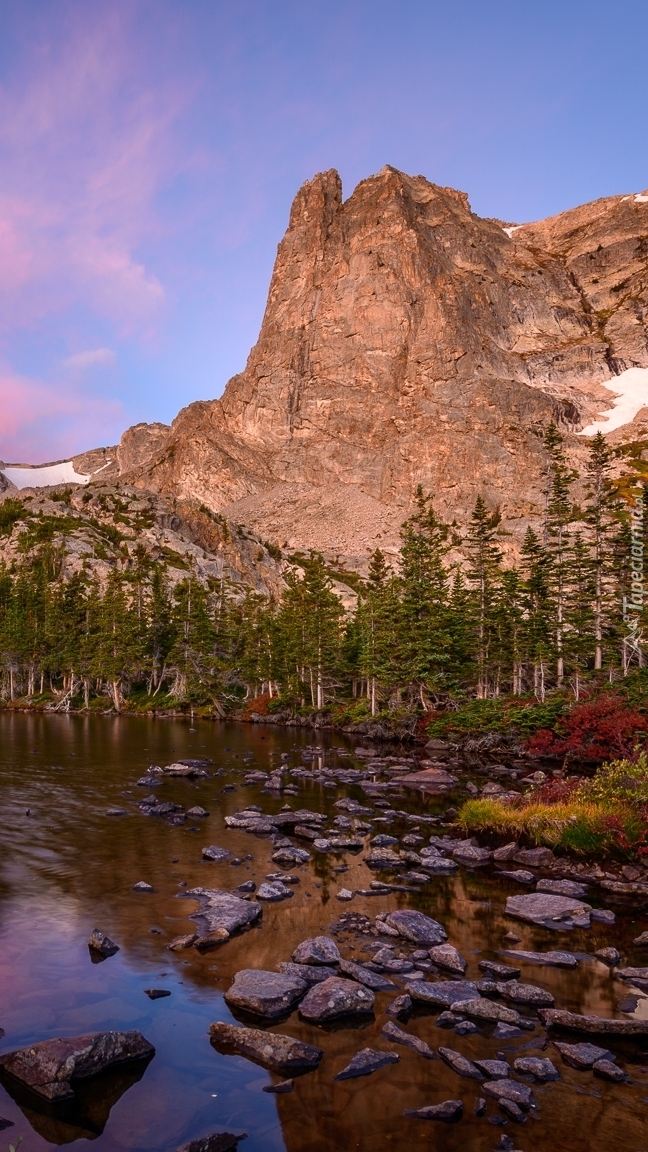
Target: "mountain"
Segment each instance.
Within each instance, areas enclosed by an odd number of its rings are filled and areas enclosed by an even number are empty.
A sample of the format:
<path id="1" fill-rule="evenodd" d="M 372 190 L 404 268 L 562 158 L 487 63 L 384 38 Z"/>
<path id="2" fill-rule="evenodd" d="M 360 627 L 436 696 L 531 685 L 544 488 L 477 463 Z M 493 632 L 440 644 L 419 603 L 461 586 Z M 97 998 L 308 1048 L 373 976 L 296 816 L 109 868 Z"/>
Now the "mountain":
<path id="1" fill-rule="evenodd" d="M 243 372 L 229 380 L 221 400 L 192 403 L 170 425 L 137 425 L 126 432 L 119 446 L 74 458 L 77 469 L 102 470 L 96 478 L 208 508 L 289 550 L 316 548 L 360 568 L 375 545 L 393 553 L 417 483 L 434 494 L 436 511 L 445 521 L 465 524 L 478 494 L 503 515 L 512 544 L 542 515 L 542 475 L 547 462 L 539 436 L 553 418 L 562 429 L 574 464 L 583 460 L 592 426 L 612 409 L 612 443 L 640 442 L 648 430 L 648 400 L 648 193 L 608 197 L 539 222 L 519 226 L 473 214 L 466 194 L 387 167 L 360 184 L 345 202 L 337 171 L 323 172 L 299 189 L 278 251 L 260 335 Z"/>

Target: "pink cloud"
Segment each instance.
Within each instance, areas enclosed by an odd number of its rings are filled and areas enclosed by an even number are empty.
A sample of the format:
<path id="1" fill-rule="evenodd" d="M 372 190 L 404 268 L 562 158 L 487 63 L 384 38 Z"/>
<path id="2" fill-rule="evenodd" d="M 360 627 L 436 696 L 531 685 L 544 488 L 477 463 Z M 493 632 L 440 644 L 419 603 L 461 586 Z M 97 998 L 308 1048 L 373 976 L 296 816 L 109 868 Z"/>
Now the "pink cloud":
<path id="1" fill-rule="evenodd" d="M 115 442 L 126 423 L 124 411 L 119 402 L 99 396 L 90 395 L 70 385 L 48 385 L 41 381 L 24 378 L 0 367 L 0 459 L 6 463 L 42 463 L 95 447 L 108 445 Z"/>

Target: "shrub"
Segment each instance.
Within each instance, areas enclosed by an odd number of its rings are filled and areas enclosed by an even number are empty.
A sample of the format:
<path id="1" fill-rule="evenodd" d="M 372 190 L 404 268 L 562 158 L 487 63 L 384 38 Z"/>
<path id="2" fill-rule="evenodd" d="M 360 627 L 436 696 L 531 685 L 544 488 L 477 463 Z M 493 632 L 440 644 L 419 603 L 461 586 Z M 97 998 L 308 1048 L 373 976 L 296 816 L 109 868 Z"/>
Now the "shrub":
<path id="1" fill-rule="evenodd" d="M 648 719 L 635 710 L 627 708 L 619 697 L 609 694 L 600 696 L 596 700 L 577 705 L 566 715 L 559 718 L 553 732 L 542 728 L 528 740 L 528 749 L 537 754 L 551 756 L 565 756 L 571 759 L 601 761 L 609 758 L 629 756 L 639 739 L 644 740 L 648 731 Z"/>

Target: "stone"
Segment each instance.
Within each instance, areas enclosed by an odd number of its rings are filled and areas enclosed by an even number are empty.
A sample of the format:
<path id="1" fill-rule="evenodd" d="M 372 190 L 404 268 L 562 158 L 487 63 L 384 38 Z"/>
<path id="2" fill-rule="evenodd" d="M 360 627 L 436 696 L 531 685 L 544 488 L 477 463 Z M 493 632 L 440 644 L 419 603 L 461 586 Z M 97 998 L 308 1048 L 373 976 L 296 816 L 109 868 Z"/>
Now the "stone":
<path id="1" fill-rule="evenodd" d="M 591 908 L 591 919 L 599 923 L 614 924 L 616 920 L 615 913 L 607 909 Z"/>
<path id="2" fill-rule="evenodd" d="M 442 943 L 447 939 L 447 934 L 442 926 L 435 920 L 420 912 L 409 909 L 402 909 L 390 913 L 386 921 L 387 925 L 398 932 L 402 936 L 413 943 L 432 946 Z"/>
<path id="3" fill-rule="evenodd" d="M 521 869 L 511 871 L 507 870 L 501 870 L 496 873 L 497 877 L 513 880 L 513 881 L 527 885 L 533 883 L 535 880 L 535 875 L 532 873 L 522 869 Z"/>
<path id="4" fill-rule="evenodd" d="M 544 847 L 538 847 L 530 849 L 518 849 L 513 858 L 517 863 L 531 867 L 542 868 L 553 863 L 555 856 L 551 849 Z"/>
<path id="5" fill-rule="evenodd" d="M 571 953 L 564 951 L 555 951 L 537 952 L 517 950 L 503 950 L 502 954 L 517 959 L 527 962 L 536 964 L 569 969 L 577 967 L 578 963 L 578 958 Z"/>
<path id="6" fill-rule="evenodd" d="M 492 1034 L 493 1039 L 500 1040 L 509 1040 L 519 1037 L 524 1034 L 519 1027 L 510 1025 L 503 1022 L 498 1022 L 495 1027 Z"/>
<path id="7" fill-rule="evenodd" d="M 394 870 L 400 868 L 402 864 L 400 854 L 391 848 L 375 848 L 363 858 L 365 863 L 369 868 L 380 870 Z"/>
<path id="8" fill-rule="evenodd" d="M 274 862 L 283 866 L 287 866 L 306 863 L 310 858 L 310 854 L 306 850 L 293 847 L 290 848 L 284 847 L 273 853 L 271 858 Z"/>
<path id="9" fill-rule="evenodd" d="M 588 891 L 588 885 L 564 879 L 541 879 L 537 884 L 536 891 L 578 898 L 586 896 Z"/>
<path id="10" fill-rule="evenodd" d="M 615 947 L 605 947 L 595 951 L 594 956 L 602 962 L 611 967 L 618 965 L 621 960 L 621 954 Z"/>
<path id="11" fill-rule="evenodd" d="M 498 985 L 498 990 L 503 998 L 517 1004 L 545 1007 L 551 1007 L 554 1003 L 554 996 L 546 990 L 534 985 L 511 980 Z"/>
<path id="12" fill-rule="evenodd" d="M 408 1048 L 427 1059 L 436 1059 L 436 1055 L 433 1050 L 425 1041 L 414 1035 L 406 1032 L 392 1021 L 388 1021 L 381 1029 L 381 1035 L 395 1043 L 400 1044 Z"/>
<path id="13" fill-rule="evenodd" d="M 619 1083 L 628 1080 L 628 1074 L 617 1066 L 612 1061 L 605 1059 L 601 1059 L 592 1064 L 594 1075 L 611 1082 Z"/>
<path id="14" fill-rule="evenodd" d="M 259 969 L 243 969 L 236 973 L 232 984 L 223 996 L 228 1006 L 270 1019 L 281 1016 L 291 1011 L 307 990 L 308 985 L 301 979 L 281 973 L 271 972 Z"/>
<path id="15" fill-rule="evenodd" d="M 515 1082 L 507 1078 L 499 1080 L 485 1082 L 482 1086 L 484 1092 L 499 1101 L 506 1100 L 512 1102 L 525 1111 L 529 1109 L 533 1102 L 533 1095 L 530 1088 L 524 1084 Z"/>
<path id="16" fill-rule="evenodd" d="M 458 1074 L 467 1078 L 481 1081 L 484 1078 L 482 1073 L 477 1066 L 457 1051 L 444 1047 L 439 1047 L 439 1054 L 443 1061 L 447 1064 Z"/>
<path id="17" fill-rule="evenodd" d="M 462 1002 L 476 1000 L 479 995 L 474 983 L 467 981 L 440 981 L 436 982 L 420 981 L 411 981 L 406 986 L 406 991 L 414 1001 L 447 1008 L 456 1004 L 459 1011 Z"/>
<path id="18" fill-rule="evenodd" d="M 341 901 L 347 902 L 353 899 L 355 894 L 354 892 L 345 888 L 341 888 L 336 894 L 336 898 Z"/>
<path id="19" fill-rule="evenodd" d="M 203 819 L 208 817 L 210 813 L 206 810 L 200 806 L 194 806 L 186 811 L 186 817 L 192 819 Z"/>
<path id="20" fill-rule="evenodd" d="M 341 960 L 339 967 L 340 974 L 358 982 L 376 992 L 388 991 L 392 991 L 397 987 L 391 981 L 353 961 L 347 960 Z"/>
<path id="21" fill-rule="evenodd" d="M 437 1027 L 448 1028 L 454 1028 L 461 1020 L 461 1018 L 449 1010 L 444 1010 L 437 1016 L 435 1023 Z"/>
<path id="22" fill-rule="evenodd" d="M 338 969 L 332 966 L 297 964 L 290 962 L 281 962 L 277 967 L 279 971 L 287 975 L 296 977 L 303 980 L 309 985 L 322 982 L 326 979 L 338 975 Z"/>
<path id="23" fill-rule="evenodd" d="M 156 1000 L 161 998 L 165 998 L 171 996 L 171 992 L 170 990 L 154 988 L 144 989 L 146 995 L 152 1000 Z"/>
<path id="24" fill-rule="evenodd" d="M 452 856 L 455 861 L 470 867 L 476 867 L 486 865 L 492 858 L 492 853 L 490 850 L 469 844 L 455 848 L 452 853 Z"/>
<path id="25" fill-rule="evenodd" d="M 484 1115 L 487 1109 L 487 1102 L 485 1098 L 480 1097 L 476 1098 L 473 1110 L 473 1115 L 480 1117 Z"/>
<path id="26" fill-rule="evenodd" d="M 500 980 L 504 980 L 516 977 L 520 975 L 521 969 L 491 961 L 486 960 L 478 961 L 478 966 L 481 970 L 490 974 Z"/>
<path id="27" fill-rule="evenodd" d="M 265 1085 L 262 1090 L 267 1093 L 280 1094 L 284 1094 L 292 1092 L 294 1089 L 294 1079 L 287 1079 L 274 1084 Z"/>
<path id="28" fill-rule="evenodd" d="M 398 838 L 384 833 L 381 833 L 373 837 L 372 836 L 370 843 L 372 847 L 379 848 L 387 847 L 398 843 Z"/>
<path id="29" fill-rule="evenodd" d="M 507 1062 L 503 1060 L 493 1059 L 475 1059 L 474 1062 L 477 1067 L 488 1079 L 493 1080 L 506 1079 L 510 1073 L 510 1068 Z"/>
<path id="30" fill-rule="evenodd" d="M 413 1110 L 409 1109 L 404 1111 L 403 1115 L 408 1117 L 447 1122 L 448 1123 L 459 1121 L 463 1115 L 463 1102 L 460 1100 L 447 1100 L 439 1104 L 427 1106 L 422 1108 Z"/>
<path id="31" fill-rule="evenodd" d="M 443 857 L 439 856 L 426 856 L 421 862 L 421 866 L 425 871 L 434 875 L 448 875 L 458 871 L 459 866 L 455 861 Z"/>
<path id="32" fill-rule="evenodd" d="M 347 978 L 333 977 L 310 988 L 300 1006 L 300 1015 L 305 1019 L 314 1023 L 322 1023 L 342 1016 L 372 1013 L 375 997 L 371 990 Z"/>
<path id="33" fill-rule="evenodd" d="M 520 1017 L 517 1011 L 487 999 L 469 999 L 464 1001 L 452 1002 L 451 1011 L 460 1013 L 474 1020 L 498 1022 L 520 1027 Z"/>
<path id="34" fill-rule="evenodd" d="M 443 794 L 452 790 L 458 783 L 458 777 L 444 769 L 437 767 L 432 767 L 419 770 L 400 777 L 400 783 L 404 786 L 419 790 L 425 793 L 436 794 Z"/>
<path id="35" fill-rule="evenodd" d="M 132 886 L 132 890 L 139 893 L 144 893 L 149 894 L 155 891 L 154 887 L 148 883 L 143 881 L 141 881 Z"/>
<path id="36" fill-rule="evenodd" d="M 280 881 L 276 881 L 272 883 L 266 882 L 260 884 L 256 892 L 256 899 L 271 902 L 279 902 L 284 900 L 293 896 L 293 891 Z"/>
<path id="37" fill-rule="evenodd" d="M 155 1054 L 155 1049 L 137 1030 L 123 1032 L 113 1031 L 85 1035 L 78 1037 L 46 1040 L 0 1056 L 0 1069 L 46 1101 L 54 1103 L 73 1099 L 77 1082 L 100 1074 L 131 1061 L 148 1060 Z"/>
<path id="38" fill-rule="evenodd" d="M 641 947 L 648 947 L 648 931 L 645 931 L 633 940 L 634 945 Z"/>
<path id="39" fill-rule="evenodd" d="M 522 1057 L 515 1060 L 513 1067 L 520 1074 L 533 1076 L 538 1082 L 546 1082 L 556 1080 L 560 1078 L 559 1073 L 554 1064 L 548 1058 Z"/>
<path id="40" fill-rule="evenodd" d="M 558 1051 L 565 1063 L 579 1070 L 589 1070 L 599 1061 L 614 1059 L 608 1051 L 595 1045 L 588 1043 L 571 1044 L 554 1041 L 554 1046 Z"/>
<path id="41" fill-rule="evenodd" d="M 525 1121 L 525 1115 L 520 1106 L 512 1100 L 509 1100 L 501 1096 L 498 1100 L 498 1104 L 500 1108 L 508 1117 L 516 1122 L 521 1123 Z"/>
<path id="42" fill-rule="evenodd" d="M 226 1132 L 220 1132 L 185 1143 L 177 1148 L 174 1152 L 230 1152 L 236 1148 L 239 1142 L 246 1137 L 247 1133 L 234 1134 Z"/>
<path id="43" fill-rule="evenodd" d="M 210 1025 L 210 1041 L 217 1050 L 223 1053 L 237 1053 L 283 1076 L 290 1076 L 315 1069 L 322 1059 L 323 1051 L 319 1048 L 288 1036 L 267 1031 L 219 1021 Z"/>
<path id="44" fill-rule="evenodd" d="M 395 1018 L 402 1018 L 408 1016 L 412 1009 L 412 998 L 407 994 L 403 994 L 392 1001 L 385 1010 L 386 1014 Z"/>
<path id="45" fill-rule="evenodd" d="M 395 1053 L 381 1051 L 366 1047 L 355 1054 L 347 1066 L 332 1078 L 336 1081 L 359 1077 L 373 1073 L 381 1068 L 399 1061 L 400 1057 Z"/>
<path id="46" fill-rule="evenodd" d="M 194 938 L 193 945 L 196 950 L 202 953 L 217 947 L 227 942 L 230 938 L 229 932 L 223 926 L 202 936 Z"/>
<path id="47" fill-rule="evenodd" d="M 442 968 L 459 975 L 463 975 L 467 967 L 467 963 L 455 947 L 448 944 L 443 944 L 433 947 L 428 950 L 428 955 L 435 965 Z"/>
<path id="48" fill-rule="evenodd" d="M 596 1035 L 648 1036 L 648 1020 L 622 1020 L 602 1018 L 595 1015 L 580 1015 L 567 1011 L 549 1008 L 539 1008 L 538 1014 L 545 1025 L 548 1029 L 558 1028 L 581 1033 Z"/>
<path id="49" fill-rule="evenodd" d="M 634 981 L 644 982 L 648 981 L 648 967 L 627 967 L 623 968 L 616 968 L 615 977 L 632 983 Z"/>
<path id="50" fill-rule="evenodd" d="M 466 1020 L 460 1020 L 453 1028 L 454 1033 L 461 1036 L 476 1033 L 478 1030 L 477 1026 L 471 1021 Z"/>
<path id="51" fill-rule="evenodd" d="M 115 954 L 120 950 L 118 945 L 112 939 L 99 930 L 100 929 L 95 928 L 92 932 L 88 941 L 88 946 L 91 952 L 102 958 L 107 958 Z"/>
<path id="52" fill-rule="evenodd" d="M 338 965 L 342 959 L 337 945 L 332 938 L 322 935 L 302 941 L 294 951 L 291 958 L 294 963 L 316 965 Z"/>
<path id="53" fill-rule="evenodd" d="M 192 933 L 174 938 L 167 947 L 170 951 L 181 951 L 192 947 L 198 938 L 196 934 Z"/>
<path id="54" fill-rule="evenodd" d="M 506 862 L 513 859 L 518 850 L 518 844 L 515 842 L 511 842 L 493 851 L 493 857 L 494 861 L 501 862 Z"/>
<path id="55" fill-rule="evenodd" d="M 576 899 L 544 893 L 533 893 L 508 897 L 505 908 L 506 914 L 513 917 L 539 926 L 569 928 L 575 927 L 578 921 L 588 921 L 581 926 L 589 926 L 590 906 Z"/>
<path id="56" fill-rule="evenodd" d="M 188 897 L 199 902 L 200 910 L 189 917 L 197 922 L 202 935 L 214 932 L 219 929 L 225 929 L 230 935 L 240 929 L 245 928 L 254 923 L 261 917 L 262 909 L 258 904 L 245 899 L 233 892 L 196 887 L 183 894 L 182 898 Z"/>
<path id="57" fill-rule="evenodd" d="M 232 854 L 230 850 L 216 845 L 211 845 L 202 849 L 202 855 L 203 859 L 214 862 L 221 862 L 230 858 Z"/>

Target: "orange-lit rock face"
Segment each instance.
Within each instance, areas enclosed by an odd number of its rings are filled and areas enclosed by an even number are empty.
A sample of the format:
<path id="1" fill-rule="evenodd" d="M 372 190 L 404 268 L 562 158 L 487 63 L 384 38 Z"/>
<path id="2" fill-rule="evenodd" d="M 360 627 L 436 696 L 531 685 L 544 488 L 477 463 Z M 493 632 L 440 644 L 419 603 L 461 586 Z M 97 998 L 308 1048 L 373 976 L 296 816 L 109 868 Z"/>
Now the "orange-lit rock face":
<path id="1" fill-rule="evenodd" d="M 277 257 L 261 332 L 244 372 L 230 380 L 220 401 L 194 403 L 180 413 L 167 433 L 160 425 L 151 436 L 129 434 L 122 470 L 135 485 L 197 500 L 295 547 L 319 547 L 348 556 L 362 556 L 378 544 L 390 551 L 417 482 L 434 493 L 438 511 L 445 519 L 464 521 L 478 493 L 513 519 L 514 535 L 539 514 L 543 453 L 537 434 L 553 416 L 568 433 L 592 421 L 612 400 L 601 383 L 628 367 L 648 367 L 648 348 L 644 310 L 648 203 L 633 196 L 604 199 L 539 223 L 513 228 L 474 216 L 464 194 L 388 168 L 361 183 L 345 203 L 336 171 L 322 173 L 299 189 Z M 572 438 L 575 460 L 584 453 L 587 443 Z"/>

